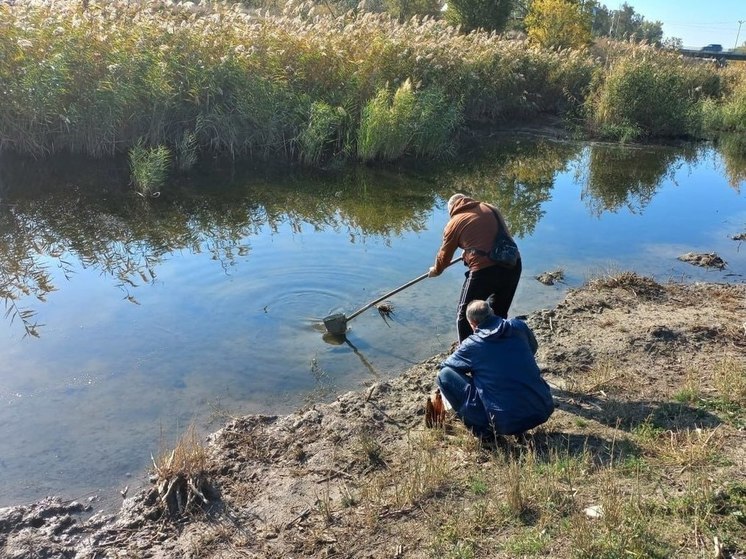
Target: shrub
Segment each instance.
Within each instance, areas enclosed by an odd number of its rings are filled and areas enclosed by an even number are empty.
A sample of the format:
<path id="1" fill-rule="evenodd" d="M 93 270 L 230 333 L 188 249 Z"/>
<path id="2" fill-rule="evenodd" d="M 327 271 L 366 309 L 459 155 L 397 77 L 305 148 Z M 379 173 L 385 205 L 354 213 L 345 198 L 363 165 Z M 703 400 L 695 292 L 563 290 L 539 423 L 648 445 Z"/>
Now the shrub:
<path id="1" fill-rule="evenodd" d="M 505 27 L 513 9 L 514 0 L 448 0 L 447 5 L 446 16 L 451 23 L 461 26 L 464 30 L 469 31 L 480 28 L 489 31 L 502 31 Z"/>
<path id="2" fill-rule="evenodd" d="M 653 56 L 648 52 L 634 52 L 615 62 L 591 102 L 591 116 L 593 123 L 602 134 L 627 140 L 642 137 L 674 137 L 691 135 L 696 129 L 696 98 L 690 87 L 686 66 L 673 57 L 663 53 Z"/>
<path id="3" fill-rule="evenodd" d="M 591 43 L 592 15 L 578 3 L 565 0 L 533 0 L 525 20 L 528 36 L 534 42 L 546 47 L 553 48 L 581 47 Z"/>
<path id="4" fill-rule="evenodd" d="M 364 108 L 358 136 L 357 154 L 364 161 L 376 159 L 393 160 L 409 153 L 431 157 L 451 153 L 453 148 L 453 135 L 461 120 L 460 108 L 449 102 L 441 91 L 434 89 L 415 91 L 409 78 L 391 96 L 387 88 L 382 88 L 378 93 Z"/>
<path id="5" fill-rule="evenodd" d="M 734 90 L 732 94 L 723 101 L 719 108 L 719 116 L 718 129 L 731 132 L 746 132 L 746 81 L 742 81 Z"/>

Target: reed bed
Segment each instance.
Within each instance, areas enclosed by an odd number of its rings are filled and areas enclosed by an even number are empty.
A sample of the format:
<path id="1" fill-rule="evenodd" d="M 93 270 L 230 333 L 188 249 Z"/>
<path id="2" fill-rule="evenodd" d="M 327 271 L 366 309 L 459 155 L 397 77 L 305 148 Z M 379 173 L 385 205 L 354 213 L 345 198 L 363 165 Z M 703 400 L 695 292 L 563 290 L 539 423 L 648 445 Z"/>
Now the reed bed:
<path id="1" fill-rule="evenodd" d="M 384 159 L 409 154 L 432 157 L 447 152 L 465 120 L 499 121 L 544 111 L 557 112 L 581 100 L 592 76 L 593 61 L 583 53 L 545 51 L 489 33 L 462 34 L 442 21 L 414 19 L 402 24 L 384 14 L 350 12 L 335 18 L 315 13 L 313 4 L 289 5 L 283 14 L 271 15 L 228 3 L 195 4 L 154 1 L 90 3 L 84 10 L 78 2 L 43 3 L 24 0 L 0 7 L 0 99 L 5 109 L 0 116 L 0 148 L 41 157 L 63 151 L 102 157 L 129 150 L 136 145 L 165 146 L 175 152 L 186 136 L 193 139 L 195 152 L 266 158 L 282 157 L 316 164 L 335 156 Z M 431 135 L 396 149 L 369 150 L 358 147 L 367 107 L 381 97 L 392 96 L 408 82 L 422 130 Z"/>
<path id="2" fill-rule="evenodd" d="M 699 138 L 702 134 L 701 110 L 702 104 L 723 95 L 720 71 L 715 64 L 685 58 L 673 52 L 661 50 L 644 44 L 616 43 L 606 45 L 605 58 L 605 69 L 598 85 L 589 96 L 586 104 L 589 125 L 593 131 L 602 136 L 624 141 L 664 137 L 675 138 Z"/>
<path id="3" fill-rule="evenodd" d="M 505 122 L 549 113 L 579 117 L 599 133 L 619 138 L 692 135 L 701 129 L 701 101 L 721 98 L 723 88 L 716 68 L 680 59 L 644 45 L 606 44 L 600 54 L 584 50 L 549 50 L 481 31 L 465 33 L 441 20 L 426 17 L 401 23 L 386 14 L 352 10 L 335 17 L 310 2 L 289 2 L 281 13 L 270 13 L 227 2 L 181 3 L 161 0 L 89 2 L 20 0 L 0 7 L 0 149 L 41 157 L 61 152 L 103 157 L 126 152 L 136 146 L 168 148 L 178 169 L 187 170 L 204 154 L 298 161 L 321 166 L 331 159 L 391 160 L 402 156 L 437 157 L 451 153 L 460 132 L 475 123 L 499 126 Z M 738 99 L 740 88 L 730 87 Z"/>

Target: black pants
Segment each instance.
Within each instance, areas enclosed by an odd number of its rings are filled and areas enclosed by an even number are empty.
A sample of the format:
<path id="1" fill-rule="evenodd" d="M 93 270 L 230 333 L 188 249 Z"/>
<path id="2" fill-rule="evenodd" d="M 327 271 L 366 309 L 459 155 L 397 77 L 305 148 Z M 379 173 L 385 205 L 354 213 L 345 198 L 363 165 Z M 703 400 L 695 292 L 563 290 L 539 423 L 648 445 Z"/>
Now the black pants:
<path id="1" fill-rule="evenodd" d="M 471 301 L 479 299 L 486 300 L 492 296 L 492 309 L 496 315 L 506 318 L 520 279 L 522 266 L 520 258 L 515 267 L 511 269 L 504 268 L 496 265 L 473 272 L 469 271 L 465 273 L 466 278 L 463 284 L 457 312 L 457 324 L 459 343 L 473 332 L 466 317 L 466 308 Z"/>

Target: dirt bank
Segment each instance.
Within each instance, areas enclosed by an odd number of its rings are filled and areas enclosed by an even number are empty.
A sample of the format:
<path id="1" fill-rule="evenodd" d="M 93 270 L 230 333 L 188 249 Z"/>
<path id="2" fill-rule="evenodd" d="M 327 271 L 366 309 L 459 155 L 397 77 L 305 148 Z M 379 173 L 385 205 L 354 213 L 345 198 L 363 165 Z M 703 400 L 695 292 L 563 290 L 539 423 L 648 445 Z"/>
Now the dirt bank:
<path id="1" fill-rule="evenodd" d="M 82 505 L 57 500 L 0 510 L 0 554 L 4 557 L 201 557 L 414 557 L 746 557 L 746 413 L 746 284 L 659 284 L 632 274 L 620 274 L 572 291 L 556 309 L 537 311 L 527 319 L 540 341 L 539 362 L 553 389 L 557 410 L 551 420 L 525 440 L 500 440 L 481 446 L 453 420 L 442 431 L 423 428 L 424 401 L 431 389 L 441 354 L 412 368 L 398 378 L 342 395 L 329 405 L 315 405 L 288 416 L 252 416 L 235 419 L 209 438 L 200 486 L 209 504 L 200 506 L 198 497 L 182 520 L 168 519 L 155 488 L 126 499 L 120 514 L 85 516 Z"/>

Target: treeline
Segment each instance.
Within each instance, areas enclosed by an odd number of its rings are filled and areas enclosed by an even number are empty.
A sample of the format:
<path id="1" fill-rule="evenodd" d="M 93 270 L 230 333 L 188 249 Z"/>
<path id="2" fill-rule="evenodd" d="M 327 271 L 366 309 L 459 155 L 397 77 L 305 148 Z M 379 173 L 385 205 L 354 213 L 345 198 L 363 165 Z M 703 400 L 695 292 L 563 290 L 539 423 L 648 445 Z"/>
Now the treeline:
<path id="1" fill-rule="evenodd" d="M 387 13 L 352 10 L 331 17 L 328 7 L 307 3 L 287 7 L 279 14 L 249 9 L 244 5 L 117 1 L 83 6 L 78 2 L 39 3 L 22 0 L 0 6 L 0 148 L 40 157 L 64 151 L 100 157 L 129 151 L 136 183 L 146 195 L 173 170 L 188 170 L 201 156 L 227 154 L 234 157 L 281 158 L 319 166 L 331 160 L 392 160 L 402 156 L 439 157 L 453 152 L 460 134 L 477 125 L 499 127 L 513 121 L 549 114 L 563 116 L 588 133 L 627 140 L 656 137 L 707 137 L 719 131 L 743 131 L 746 94 L 742 72 L 682 58 L 650 45 L 608 41 L 577 49 L 546 47 L 529 38 L 519 40 L 481 31 L 466 32 L 441 18 L 411 18 L 403 22 Z"/>
<path id="2" fill-rule="evenodd" d="M 527 33 L 537 25 L 580 24 L 586 29 L 588 38 L 608 37 L 618 40 L 630 40 L 660 45 L 663 37 L 661 21 L 648 21 L 625 1 L 618 9 L 611 9 L 596 0 L 365 0 L 361 3 L 357 0 L 317 0 L 316 4 L 328 15 L 336 16 L 351 10 L 362 10 L 372 12 L 385 12 L 403 22 L 413 17 L 428 17 L 441 18 L 450 24 L 460 26 L 467 31 L 478 29 L 489 31 Z M 246 7 L 278 13 L 286 6 L 284 0 L 242 0 Z M 539 14 L 554 14 L 552 23 L 545 17 L 543 22 L 536 19 Z M 567 20 L 568 15 L 574 22 Z"/>

